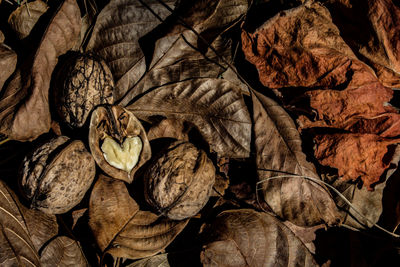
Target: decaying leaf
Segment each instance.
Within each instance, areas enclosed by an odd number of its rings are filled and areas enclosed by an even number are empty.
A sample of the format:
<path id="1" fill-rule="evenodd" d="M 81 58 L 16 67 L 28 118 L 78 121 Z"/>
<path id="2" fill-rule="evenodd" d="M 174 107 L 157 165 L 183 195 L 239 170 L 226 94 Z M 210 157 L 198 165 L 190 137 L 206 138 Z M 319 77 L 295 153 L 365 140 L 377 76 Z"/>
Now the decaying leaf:
<path id="1" fill-rule="evenodd" d="M 58 266 L 62 267 L 65 266 L 71 266 L 84 267 L 89 265 L 77 241 L 71 239 L 65 236 L 60 236 L 50 242 L 43 250 L 40 258 L 42 266 L 49 266 L 47 267 Z"/>
<path id="2" fill-rule="evenodd" d="M 168 254 L 159 254 L 161 255 L 157 255 L 140 260 L 133 263 L 127 266 L 128 267 L 170 267 L 170 265 L 168 261 Z"/>
<path id="3" fill-rule="evenodd" d="M 29 232 L 23 216 L 19 208 L 19 202 L 3 181 L 0 181 L 0 249 L 0 262 L 2 266 L 40 266 L 40 262 L 38 253 L 30 238 Z"/>
<path id="4" fill-rule="evenodd" d="M 28 58 L 22 66 L 15 71 L 10 82 L 4 91 L 0 99 L 0 132 L 6 135 L 12 140 L 29 141 L 46 132 L 50 129 L 51 120 L 49 108 L 48 97 L 51 75 L 57 63 L 58 57 L 72 48 L 79 37 L 81 24 L 79 8 L 75 0 L 65 0 L 55 14 L 46 30 L 36 51 L 32 58 Z"/>
<path id="5" fill-rule="evenodd" d="M 174 82 L 177 82 L 192 78 L 216 78 L 227 68 L 226 61 L 230 62 L 231 55 L 230 46 L 232 41 L 220 35 L 234 25 L 242 18 L 248 8 L 248 4 L 247 0 L 209 0 L 207 1 L 196 1 L 193 5 L 193 9 L 189 4 L 189 9 L 178 13 L 178 18 L 189 18 L 188 22 L 196 32 L 181 26 L 181 20 L 174 21 L 176 24 L 161 27 L 144 36 L 142 40 L 142 47 L 146 47 L 146 61 L 148 61 L 146 74 L 145 72 L 135 84 L 135 79 L 131 80 L 126 79 L 130 76 L 136 75 L 131 71 L 137 72 L 134 68 L 127 72 L 128 76 L 124 80 L 117 84 L 116 94 L 120 95 L 120 105 L 126 106 L 133 102 L 135 98 L 150 89 Z M 199 13 L 198 6 L 201 6 L 201 16 Z M 203 38 L 198 37 L 199 33 Z"/>
<path id="6" fill-rule="evenodd" d="M 252 266 L 256 267 L 261 266 L 318 266 L 314 260 L 312 255 L 300 240 L 283 224 L 278 220 L 267 213 L 262 213 L 246 209 L 240 210 L 229 210 L 219 214 L 213 223 L 205 227 L 202 234 L 205 239 L 201 259 L 204 266 Z"/>
<path id="7" fill-rule="evenodd" d="M 400 57 L 398 53 L 400 42 L 400 38 L 399 34 L 400 24 L 399 20 L 397 19 L 400 15 L 400 8 L 393 0 L 370 0 L 366 1 L 352 0 L 347 1 L 329 0 L 325 4 L 331 13 L 334 21 L 340 31 L 341 35 L 361 60 L 363 60 L 373 68 L 380 81 L 386 86 L 396 88 L 400 88 Z"/>
<path id="8" fill-rule="evenodd" d="M 387 155 L 389 146 L 400 142 L 400 139 L 385 139 L 373 134 L 328 134 L 324 135 L 319 135 L 314 138 L 316 143 L 314 155 L 320 161 L 322 165 L 328 165 L 338 169 L 339 175 L 345 180 L 355 180 L 360 177 L 367 188 L 371 190 L 374 183 L 377 183 L 384 172 L 390 165 L 391 156 Z"/>
<path id="9" fill-rule="evenodd" d="M 181 120 L 177 119 L 163 119 L 162 121 L 153 125 L 152 126 L 149 130 L 147 134 L 149 141 L 154 139 L 161 138 L 174 138 L 178 140 L 182 140 L 189 141 L 188 133 L 191 127 L 185 123 Z"/>
<path id="10" fill-rule="evenodd" d="M 251 121 L 240 90 L 228 82 L 220 79 L 193 79 L 180 82 L 174 83 L 160 87 L 146 94 L 126 108 L 133 112 L 138 118 L 149 121 L 152 116 L 162 116 L 172 119 L 179 119 L 193 124 L 209 144 L 211 150 L 217 152 L 220 157 L 248 157 L 250 150 L 251 128 Z"/>
<path id="11" fill-rule="evenodd" d="M 17 54 L 7 46 L 3 44 L 2 45 L 0 41 L 0 70 L 1 68 L 0 77 L 0 93 L 2 90 L 3 86 L 5 82 L 15 70 L 17 62 Z"/>
<path id="12" fill-rule="evenodd" d="M 37 0 L 32 2 L 27 2 L 16 9 L 9 17 L 8 22 L 11 27 L 16 33 L 19 39 L 22 39 L 28 36 L 38 20 L 48 9 L 48 5 L 41 0 Z"/>
<path id="13" fill-rule="evenodd" d="M 151 157 L 151 148 L 145 131 L 139 120 L 128 110 L 119 106 L 110 106 L 100 106 L 93 111 L 89 127 L 89 143 L 90 149 L 95 160 L 99 167 L 110 176 L 116 179 L 120 179 L 128 183 L 133 181 L 135 172 Z"/>
<path id="14" fill-rule="evenodd" d="M 320 185 L 300 177 L 286 177 L 278 179 L 268 180 L 268 178 L 288 174 L 292 174 L 319 179 L 313 164 L 307 161 L 306 156 L 302 151 L 301 140 L 300 136 L 293 121 L 283 108 L 274 101 L 253 90 L 252 96 L 253 102 L 254 136 L 255 134 L 256 160 L 259 180 L 262 181 L 261 186 L 263 192 L 264 200 L 277 215 L 298 225 L 306 226 L 310 226 L 322 223 L 326 223 L 330 226 L 339 222 L 339 213 L 333 200 L 327 189 Z"/>
<path id="15" fill-rule="evenodd" d="M 101 176 L 93 189 L 90 200 L 89 213 L 90 218 L 89 223 L 95 235 L 99 246 L 104 253 L 108 253 L 115 257 L 123 257 L 136 259 L 154 255 L 169 245 L 176 236 L 181 232 L 188 222 L 188 220 L 180 221 L 174 221 L 160 217 L 148 211 L 140 211 L 138 206 L 135 201 L 131 198 L 123 182 L 113 179 Z"/>

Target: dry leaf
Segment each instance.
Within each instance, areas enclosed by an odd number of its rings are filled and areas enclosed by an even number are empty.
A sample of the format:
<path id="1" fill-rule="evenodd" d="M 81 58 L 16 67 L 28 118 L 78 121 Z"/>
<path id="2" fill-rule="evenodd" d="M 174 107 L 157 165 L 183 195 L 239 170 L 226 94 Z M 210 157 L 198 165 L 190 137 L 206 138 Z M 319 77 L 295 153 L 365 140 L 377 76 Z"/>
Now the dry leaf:
<path id="1" fill-rule="evenodd" d="M 163 119 L 162 121 L 156 124 L 152 125 L 147 134 L 149 141 L 159 138 L 174 138 L 178 140 L 190 141 L 189 140 L 188 133 L 191 127 L 185 123 L 181 120 L 177 119 Z"/>
<path id="2" fill-rule="evenodd" d="M 43 250 L 40 258 L 42 266 L 47 266 L 49 267 L 58 266 L 62 267 L 67 266 L 76 266 L 78 267 L 89 266 L 89 265 L 77 241 L 71 239 L 65 236 L 60 236 L 50 242 Z"/>
<path id="3" fill-rule="evenodd" d="M 373 68 L 379 79 L 385 86 L 399 88 L 400 86 L 400 57 L 398 53 L 400 42 L 399 34 L 400 26 L 399 20 L 397 19 L 400 15 L 400 7 L 391 0 L 369 0 L 365 1 L 353 0 L 346 1 L 330 0 L 325 4 L 331 13 L 335 23 L 340 31 L 341 35 L 361 60 L 363 60 Z"/>
<path id="4" fill-rule="evenodd" d="M 16 10 L 12 12 L 8 20 L 10 26 L 16 33 L 19 39 L 22 39 L 28 36 L 35 25 L 39 19 L 48 9 L 48 5 L 44 2 L 40 0 L 37 0 L 32 2 L 27 2 L 19 6 Z"/>
<path id="5" fill-rule="evenodd" d="M 4 42 L 5 38 L 5 37 L 2 31 L 0 31 L 0 44 L 2 44 Z M 0 2 L 1 4 L 1 0 Z"/>
<path id="6" fill-rule="evenodd" d="M 157 255 L 140 260 L 128 265 L 127 267 L 170 267 L 170 265 L 168 261 L 168 254 L 159 254 L 161 255 Z"/>
<path id="7" fill-rule="evenodd" d="M 385 139 L 373 134 L 328 134 L 324 135 L 317 135 L 314 139 L 316 144 L 314 153 L 316 157 L 322 165 L 327 165 L 338 169 L 339 176 L 346 180 L 355 180 L 360 177 L 368 190 L 372 190 L 373 184 L 378 182 L 381 176 L 390 165 L 391 156 L 387 155 L 389 146 L 400 142 L 400 139 Z"/>
<path id="8" fill-rule="evenodd" d="M 40 262 L 38 253 L 30 238 L 29 231 L 19 207 L 20 205 L 13 193 L 6 186 L 3 181 L 0 181 L 0 260 L 1 266 L 40 266 Z"/>
<path id="9" fill-rule="evenodd" d="M 0 77 L 0 93 L 2 90 L 3 86 L 5 82 L 15 70 L 17 62 L 17 55 L 12 49 L 5 45 L 0 42 L 0 70 L 1 68 Z"/>
<path id="10" fill-rule="evenodd" d="M 206 226 L 202 233 L 205 240 L 201 257 L 202 262 L 204 266 L 255 266 L 318 266 L 315 262 L 312 255 L 304 245 L 285 225 L 275 218 L 267 213 L 262 213 L 246 209 L 225 211 L 218 215 L 214 222 L 210 225 Z"/>
<path id="11" fill-rule="evenodd" d="M 197 18 L 195 14 L 193 18 L 193 29 L 204 38 L 200 38 L 194 31 L 187 29 L 180 33 L 182 28 L 178 19 L 178 26 L 173 25 L 165 30 L 162 28 L 147 35 L 143 38 L 143 47 L 147 47 L 146 57 L 146 61 L 149 61 L 146 72 L 137 83 L 127 79 L 119 84 L 117 84 L 117 92 L 121 97 L 120 105 L 127 106 L 134 102 L 135 98 L 150 89 L 174 82 L 182 81 L 192 78 L 216 78 L 227 68 L 226 61 L 231 62 L 231 41 L 220 35 L 224 32 L 238 22 L 243 16 L 248 8 L 248 4 L 247 0 L 221 0 L 217 1 L 209 0 L 205 2 L 201 1 L 207 9 L 212 9 Z M 189 14 L 183 13 L 178 15 L 186 18 L 191 16 L 189 7 Z M 126 74 L 134 75 L 132 71 L 138 72 L 134 68 Z M 179 31 L 175 35 L 174 31 Z M 221 57 L 225 57 L 224 61 Z"/>
<path id="12" fill-rule="evenodd" d="M 51 122 L 48 99 L 48 92 L 52 73 L 57 63 L 58 57 L 72 48 L 79 37 L 81 24 L 79 8 L 75 0 L 65 0 L 57 11 L 57 12 L 50 22 L 32 59 L 33 62 L 29 59 L 13 74 L 12 79 L 6 88 L 5 88 L 0 100 L 0 132 L 8 136 L 8 138 L 13 140 L 28 141 L 34 139 L 45 132 L 49 131 Z"/>
<path id="13" fill-rule="evenodd" d="M 228 82 L 220 79 L 192 79 L 163 86 L 149 92 L 126 108 L 132 111 L 139 119 L 148 120 L 153 116 L 162 116 L 172 119 L 179 119 L 193 124 L 209 144 L 211 150 L 217 152 L 220 157 L 248 157 L 250 152 L 251 122 L 247 109 L 239 89 Z"/>
<path id="14" fill-rule="evenodd" d="M 152 213 L 147 211 L 139 211 L 139 208 L 135 201 L 131 198 L 123 182 L 103 176 L 100 177 L 91 194 L 89 208 L 89 224 L 95 236 L 99 246 L 104 253 L 108 253 L 116 257 L 124 257 L 134 259 L 142 258 L 156 254 L 167 246 L 183 229 L 189 220 L 181 221 L 174 221 L 167 219 L 163 219 Z"/>
<path id="15" fill-rule="evenodd" d="M 267 180 L 268 178 L 288 174 L 292 174 L 311 177 L 319 179 L 313 164 L 307 161 L 306 156 L 302 151 L 302 141 L 294 123 L 284 109 L 275 102 L 259 93 L 253 91 L 252 97 L 253 101 L 253 113 L 256 154 L 256 161 L 258 170 L 258 174 L 265 201 L 276 214 L 280 217 L 298 225 L 305 226 L 310 226 L 322 223 L 326 223 L 330 225 L 339 223 L 339 213 L 333 200 L 327 189 L 316 183 L 300 177 L 287 177 L 279 179 Z"/>

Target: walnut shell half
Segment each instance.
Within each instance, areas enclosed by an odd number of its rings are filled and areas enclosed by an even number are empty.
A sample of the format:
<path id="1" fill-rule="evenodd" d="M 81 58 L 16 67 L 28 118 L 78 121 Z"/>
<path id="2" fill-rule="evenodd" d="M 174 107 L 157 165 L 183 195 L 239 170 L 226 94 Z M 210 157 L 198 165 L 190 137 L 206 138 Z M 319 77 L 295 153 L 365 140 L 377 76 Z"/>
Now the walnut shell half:
<path id="1" fill-rule="evenodd" d="M 67 212 L 79 203 L 83 199 L 84 195 L 89 188 L 95 176 L 95 164 L 94 160 L 81 141 L 75 140 L 71 140 L 67 137 L 63 136 L 59 136 L 38 147 L 31 155 L 25 158 L 22 170 L 21 186 L 26 197 L 31 203 L 31 207 L 42 211 L 49 214 L 59 214 Z"/>
<path id="2" fill-rule="evenodd" d="M 108 106 L 100 106 L 94 110 L 90 121 L 89 138 L 89 144 L 93 157 L 100 168 L 107 174 L 113 178 L 122 180 L 131 184 L 135 173 L 151 156 L 151 148 L 145 131 L 139 120 L 129 111 L 119 106 Z"/>
<path id="3" fill-rule="evenodd" d="M 146 201 L 159 212 L 174 220 L 180 220 L 194 216 L 204 207 L 208 200 L 215 180 L 215 167 L 204 151 L 196 148 L 193 144 L 183 141 L 176 141 L 169 146 L 166 150 L 156 157 L 153 163 L 146 171 L 144 175 L 145 195 Z"/>

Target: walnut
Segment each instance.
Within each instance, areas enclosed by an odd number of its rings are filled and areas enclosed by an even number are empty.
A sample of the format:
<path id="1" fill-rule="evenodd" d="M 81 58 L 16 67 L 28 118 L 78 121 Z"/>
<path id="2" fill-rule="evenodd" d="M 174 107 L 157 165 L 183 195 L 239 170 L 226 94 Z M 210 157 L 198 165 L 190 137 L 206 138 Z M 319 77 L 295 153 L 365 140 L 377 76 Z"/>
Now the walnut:
<path id="1" fill-rule="evenodd" d="M 95 176 L 95 164 L 94 160 L 81 141 L 75 140 L 71 140 L 67 137 L 63 136 L 59 136 L 36 148 L 31 155 L 25 158 L 21 171 L 22 173 L 21 186 L 25 195 L 30 202 L 32 207 L 40 210 L 46 213 L 53 214 L 65 213 L 75 206 L 83 199 L 84 195 L 89 188 Z"/>
<path id="2" fill-rule="evenodd" d="M 96 162 L 101 169 L 110 176 L 116 179 L 120 179 L 131 184 L 135 173 L 151 156 L 151 148 L 145 130 L 137 118 L 130 112 L 122 107 L 105 105 L 106 106 L 100 106 L 94 110 L 91 118 L 89 132 L 89 147 Z"/>
<path id="3" fill-rule="evenodd" d="M 193 144 L 183 141 L 176 141 L 170 145 L 167 149 L 158 156 L 144 174 L 145 196 L 147 202 L 160 213 L 165 215 L 171 219 L 180 220 L 193 216 L 199 212 L 207 202 L 211 193 L 212 187 L 215 181 L 215 167 L 204 151 L 196 148 Z"/>
<path id="4" fill-rule="evenodd" d="M 72 57 L 64 63 L 58 72 L 55 91 L 55 106 L 60 117 L 64 121 L 72 128 L 78 128 L 84 125 L 88 116 L 95 107 L 101 104 L 113 104 L 113 93 L 114 83 L 111 71 L 103 60 L 92 54 L 80 54 Z"/>

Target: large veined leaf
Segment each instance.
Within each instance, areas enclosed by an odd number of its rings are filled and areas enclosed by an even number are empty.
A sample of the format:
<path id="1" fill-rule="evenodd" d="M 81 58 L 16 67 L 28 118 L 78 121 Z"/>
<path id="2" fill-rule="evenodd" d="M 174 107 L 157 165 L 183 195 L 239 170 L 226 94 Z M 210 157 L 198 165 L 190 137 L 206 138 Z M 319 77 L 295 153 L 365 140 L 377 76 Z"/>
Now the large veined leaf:
<path id="1" fill-rule="evenodd" d="M 37 250 L 35 248 L 30 238 L 29 232 L 23 216 L 20 210 L 18 201 L 8 187 L 0 180 L 0 266 L 40 266 L 40 262 Z"/>
<path id="2" fill-rule="evenodd" d="M 173 221 L 166 218 L 162 218 L 151 212 L 139 210 L 137 204 L 130 196 L 123 182 L 118 180 L 102 176 L 95 185 L 90 198 L 89 215 L 90 217 L 89 224 L 97 240 L 100 247 L 104 253 L 108 253 L 115 257 L 122 257 L 136 259 L 154 255 L 159 252 L 171 243 L 174 239 L 184 228 L 189 220 L 177 221 Z M 125 199 L 128 203 L 124 203 Z"/>
<path id="3" fill-rule="evenodd" d="M 89 266 L 85 257 L 77 241 L 71 239 L 65 236 L 60 236 L 52 240 L 43 250 L 40 259 L 43 267 L 48 266 L 48 267 L 57 266 L 63 267 L 64 266 L 75 266 L 80 267 Z"/>
<path id="4" fill-rule="evenodd" d="M 260 266 L 318 266 L 314 260 L 312 255 L 302 242 L 281 222 L 269 214 L 247 209 L 225 211 L 218 215 L 213 223 L 205 227 L 203 234 L 205 240 L 201 257 L 204 266 L 252 266 L 256 267 Z"/>
<path id="5" fill-rule="evenodd" d="M 0 43 L 0 69 L 2 70 L 0 73 L 0 93 L 2 90 L 2 86 L 3 88 L 4 83 L 14 71 L 16 66 L 17 60 L 17 55 L 15 52 L 5 45 Z"/>
<path id="6" fill-rule="evenodd" d="M 168 261 L 168 254 L 159 254 L 161 255 L 157 255 L 140 260 L 128 265 L 128 267 L 170 267 L 170 265 Z"/>
<path id="7" fill-rule="evenodd" d="M 60 6 L 43 35 L 40 44 L 32 58 L 28 58 L 26 62 L 19 68 L 15 71 L 8 86 L 4 89 L 0 99 L 0 132 L 8 136 L 8 138 L 13 140 L 28 141 L 32 140 L 44 133 L 49 131 L 51 122 L 49 106 L 49 91 L 51 76 L 60 55 L 65 53 L 72 48 L 79 37 L 81 25 L 80 13 L 79 8 L 75 0 L 65 0 Z"/>
<path id="8" fill-rule="evenodd" d="M 248 157 L 250 150 L 251 128 L 251 121 L 245 104 L 243 98 L 239 89 L 229 82 L 219 79 L 192 79 L 163 86 L 149 92 L 127 107 L 130 110 L 139 118 L 146 120 L 153 116 L 164 116 L 171 119 L 180 119 L 191 123 L 195 125 L 204 138 L 210 145 L 211 150 L 217 152 L 220 157 Z"/>
<path id="9" fill-rule="evenodd" d="M 253 101 L 253 111 L 256 158 L 259 179 L 261 183 L 264 199 L 273 211 L 280 217 L 288 220 L 298 225 L 309 226 L 324 223 L 331 225 L 339 222 L 339 213 L 333 200 L 327 189 L 315 182 L 307 180 L 301 177 L 286 177 L 268 180 L 270 178 L 275 176 L 294 175 L 306 176 L 317 179 L 319 178 L 312 163 L 308 162 L 305 155 L 302 151 L 301 140 L 300 136 L 293 121 L 283 108 L 274 101 L 257 92 L 253 91 L 252 97 Z"/>

